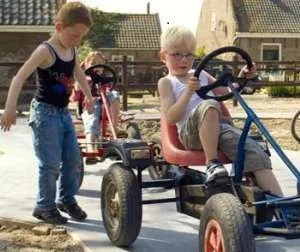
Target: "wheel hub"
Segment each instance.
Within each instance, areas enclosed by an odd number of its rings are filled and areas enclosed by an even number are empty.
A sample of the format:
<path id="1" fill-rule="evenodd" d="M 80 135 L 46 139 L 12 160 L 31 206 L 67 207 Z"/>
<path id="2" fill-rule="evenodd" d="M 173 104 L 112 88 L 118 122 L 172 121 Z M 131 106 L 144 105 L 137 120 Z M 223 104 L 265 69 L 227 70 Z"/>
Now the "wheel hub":
<path id="1" fill-rule="evenodd" d="M 225 252 L 224 244 L 224 240 L 222 231 L 220 226 L 218 222 L 214 220 L 210 220 L 208 224 L 207 225 L 205 232 L 205 252 Z"/>
<path id="2" fill-rule="evenodd" d="M 113 217 L 117 217 L 119 210 L 119 204 L 120 206 L 119 200 L 118 193 L 116 192 L 113 198 L 110 199 L 109 204 L 109 211 L 111 216 Z"/>

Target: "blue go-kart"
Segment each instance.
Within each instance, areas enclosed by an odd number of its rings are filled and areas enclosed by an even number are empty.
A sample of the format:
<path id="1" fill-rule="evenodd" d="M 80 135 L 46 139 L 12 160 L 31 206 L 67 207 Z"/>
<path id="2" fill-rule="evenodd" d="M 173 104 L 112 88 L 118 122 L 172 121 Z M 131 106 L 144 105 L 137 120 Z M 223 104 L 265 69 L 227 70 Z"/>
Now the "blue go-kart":
<path id="1" fill-rule="evenodd" d="M 101 206 L 104 225 L 109 238 L 116 246 L 129 246 L 135 241 L 140 231 L 142 220 L 142 204 L 150 204 L 176 202 L 177 211 L 196 218 L 200 219 L 199 238 L 199 251 L 210 252 L 250 252 L 255 251 L 254 235 L 268 235 L 284 237 L 288 239 L 300 238 L 300 219 L 296 217 L 300 210 L 300 173 L 281 149 L 253 111 L 242 98 L 240 92 L 248 83 L 248 79 L 235 77 L 231 72 L 225 72 L 218 77 L 215 83 L 201 88 L 197 93 L 204 99 L 215 99 L 221 103 L 222 110 L 225 115 L 230 115 L 222 101 L 235 97 L 246 112 L 247 116 L 238 147 L 238 156 L 236 162 L 231 161 L 220 151 L 219 158 L 225 163 L 232 163 L 232 170 L 229 178 L 216 184 L 206 184 L 206 173 L 191 168 L 190 166 L 195 166 L 205 165 L 205 156 L 203 151 L 195 150 L 185 150 L 178 139 L 176 126 L 168 124 L 165 117 L 161 116 L 161 133 L 162 155 L 156 156 L 150 143 L 148 144 L 151 155 L 141 162 L 134 165 L 124 162 L 114 163 L 107 171 L 102 180 Z M 261 135 L 253 137 L 257 141 L 266 141 L 270 144 L 297 179 L 297 195 L 290 197 L 280 197 L 264 191 L 257 187 L 252 175 L 243 173 L 245 152 L 244 148 L 245 140 L 253 122 L 259 130 Z M 224 47 L 212 52 L 202 59 L 195 72 L 195 76 L 199 77 L 200 72 L 205 69 L 210 60 L 221 54 L 228 53 L 236 53 L 244 59 L 248 67 L 252 68 L 252 61 L 249 55 L 242 49 L 235 47 Z M 142 200 L 142 189 L 150 187 L 175 188 L 175 198 Z M 173 169 L 173 177 L 148 181 L 143 181 L 142 172 L 150 165 L 156 167 L 168 167 Z M 220 86 L 228 87 L 231 92 L 223 96 L 209 96 L 208 92 Z M 264 151 L 268 152 L 267 146 Z"/>

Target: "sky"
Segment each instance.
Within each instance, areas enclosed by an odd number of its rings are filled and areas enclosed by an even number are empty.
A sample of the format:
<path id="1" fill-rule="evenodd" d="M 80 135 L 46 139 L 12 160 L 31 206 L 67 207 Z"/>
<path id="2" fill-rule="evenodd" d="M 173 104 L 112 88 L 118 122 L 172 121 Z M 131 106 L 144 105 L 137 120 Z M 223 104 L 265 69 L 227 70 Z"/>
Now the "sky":
<path id="1" fill-rule="evenodd" d="M 162 30 L 165 30 L 168 26 L 181 25 L 185 26 L 195 33 L 196 33 L 196 29 L 201 10 L 202 0 L 136 0 L 81 0 L 81 2 L 91 7 L 96 7 L 101 10 L 107 12 L 134 13 L 146 13 L 147 7 L 147 2 L 150 2 L 150 14 L 159 13 L 159 15 L 162 27 Z"/>

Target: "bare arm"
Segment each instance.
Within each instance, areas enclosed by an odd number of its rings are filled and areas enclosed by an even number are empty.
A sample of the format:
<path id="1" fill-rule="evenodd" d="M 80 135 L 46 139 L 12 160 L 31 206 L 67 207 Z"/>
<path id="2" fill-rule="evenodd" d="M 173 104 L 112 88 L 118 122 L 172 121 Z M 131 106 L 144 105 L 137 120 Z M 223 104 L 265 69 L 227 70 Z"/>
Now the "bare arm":
<path id="1" fill-rule="evenodd" d="M 167 78 L 163 78 L 159 80 L 158 85 L 158 90 L 160 95 L 161 101 L 161 109 L 162 111 L 166 116 L 168 123 L 173 124 L 174 124 L 180 120 L 185 111 L 187 105 L 194 91 L 189 90 L 191 89 L 186 88 L 182 95 L 181 95 L 177 101 L 175 99 L 174 95 L 172 91 L 172 87 L 170 82 Z"/>
<path id="2" fill-rule="evenodd" d="M 38 46 L 35 50 L 30 57 L 19 70 L 13 78 L 9 89 L 7 98 L 5 106 L 5 111 L 1 119 L 1 127 L 4 131 L 9 130 L 11 125 L 15 124 L 16 118 L 16 113 L 17 101 L 22 88 L 26 80 L 36 69 L 38 67 L 49 63 L 49 53 L 48 49 L 43 46 Z"/>
<path id="3" fill-rule="evenodd" d="M 213 93 L 217 96 L 219 96 L 227 94 L 229 91 L 227 87 L 226 87 L 220 86 L 222 87 L 215 88 L 213 91 Z M 208 81 L 208 83 L 211 84 L 215 82 L 217 80 L 207 72 L 205 71 L 203 72 L 207 75 Z"/>

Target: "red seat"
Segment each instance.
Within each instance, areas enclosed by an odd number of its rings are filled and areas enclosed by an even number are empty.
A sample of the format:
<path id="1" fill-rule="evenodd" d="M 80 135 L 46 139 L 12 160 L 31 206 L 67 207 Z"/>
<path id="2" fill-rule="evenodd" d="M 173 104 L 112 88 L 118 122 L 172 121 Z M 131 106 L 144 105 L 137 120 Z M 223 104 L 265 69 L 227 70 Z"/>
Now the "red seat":
<path id="1" fill-rule="evenodd" d="M 177 126 L 168 124 L 165 116 L 161 115 L 161 124 L 162 140 L 161 138 L 162 146 L 162 152 L 165 160 L 169 163 L 182 166 L 201 165 L 205 165 L 205 155 L 203 151 L 199 150 L 186 150 L 181 143 L 178 138 Z M 227 158 L 223 152 L 219 151 L 219 158 L 222 163 L 231 163 L 231 161 Z M 222 102 L 221 105 L 223 114 L 227 116 L 230 115 L 228 110 Z"/>

